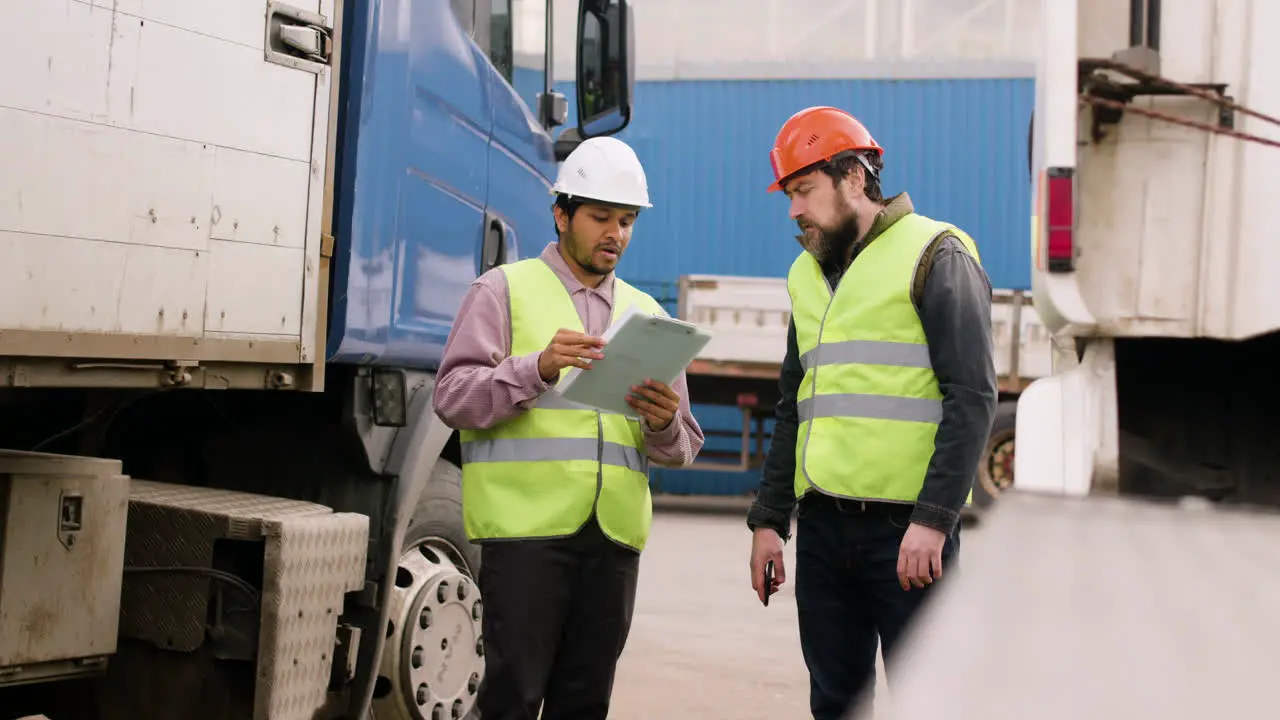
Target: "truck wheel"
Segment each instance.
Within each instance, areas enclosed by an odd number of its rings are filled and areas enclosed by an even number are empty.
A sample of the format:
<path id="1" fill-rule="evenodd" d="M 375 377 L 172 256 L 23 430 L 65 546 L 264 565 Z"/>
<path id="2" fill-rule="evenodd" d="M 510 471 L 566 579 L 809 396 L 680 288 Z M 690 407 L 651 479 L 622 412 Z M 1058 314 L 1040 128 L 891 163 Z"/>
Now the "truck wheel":
<path id="1" fill-rule="evenodd" d="M 998 404 L 991 432 L 979 466 L 978 477 L 973 490 L 973 504 L 982 509 L 989 507 L 1002 492 L 1011 489 L 1014 484 L 1014 459 L 1017 400 L 1005 400 Z"/>
<path id="2" fill-rule="evenodd" d="M 437 462 L 407 531 L 392 593 L 386 643 L 376 683 L 371 715 L 378 720 L 460 720 L 480 717 L 474 710 L 478 689 L 484 673 L 483 640 L 481 633 L 482 601 L 477 581 L 480 559 L 479 548 L 467 541 L 461 513 L 461 473 L 458 467 L 442 459 Z"/>

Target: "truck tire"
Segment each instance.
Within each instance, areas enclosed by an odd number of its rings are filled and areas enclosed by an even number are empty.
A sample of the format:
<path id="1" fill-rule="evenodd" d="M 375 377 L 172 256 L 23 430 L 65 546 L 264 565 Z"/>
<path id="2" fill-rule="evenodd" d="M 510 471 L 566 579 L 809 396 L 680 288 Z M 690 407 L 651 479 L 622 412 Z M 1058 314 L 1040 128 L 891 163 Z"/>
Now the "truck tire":
<path id="1" fill-rule="evenodd" d="M 1011 489 L 1014 484 L 1013 464 L 1016 421 L 1017 399 L 1001 401 L 998 405 L 990 434 L 979 465 L 977 480 L 973 489 L 973 504 L 980 509 L 986 509 L 992 505 L 1001 492 Z"/>
<path id="2" fill-rule="evenodd" d="M 477 582 L 480 564 L 480 549 L 467 540 L 461 512 L 461 470 L 450 462 L 438 459 L 409 524 L 392 592 L 386 643 L 376 683 L 370 716 L 379 720 L 414 720 L 432 717 L 478 719 L 475 702 L 484 671 L 483 640 L 481 633 L 482 601 Z"/>
<path id="3" fill-rule="evenodd" d="M 417 505 L 405 536 L 405 551 L 427 538 L 441 538 L 453 545 L 453 550 L 461 555 L 472 578 L 478 577 L 481 559 L 480 547 L 468 540 L 463 522 L 461 499 L 461 469 L 447 460 L 439 459 Z"/>

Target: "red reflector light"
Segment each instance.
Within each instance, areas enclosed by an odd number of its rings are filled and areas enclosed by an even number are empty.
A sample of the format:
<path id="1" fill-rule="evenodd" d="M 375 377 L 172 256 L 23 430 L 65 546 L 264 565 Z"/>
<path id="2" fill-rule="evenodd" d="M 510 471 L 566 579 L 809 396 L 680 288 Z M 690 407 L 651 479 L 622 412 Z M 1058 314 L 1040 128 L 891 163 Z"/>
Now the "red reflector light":
<path id="1" fill-rule="evenodd" d="M 1073 168 L 1050 168 L 1047 172 L 1047 201 L 1046 205 L 1047 229 L 1047 252 L 1048 268 L 1050 272 L 1068 272 L 1074 270 L 1074 215 Z"/>

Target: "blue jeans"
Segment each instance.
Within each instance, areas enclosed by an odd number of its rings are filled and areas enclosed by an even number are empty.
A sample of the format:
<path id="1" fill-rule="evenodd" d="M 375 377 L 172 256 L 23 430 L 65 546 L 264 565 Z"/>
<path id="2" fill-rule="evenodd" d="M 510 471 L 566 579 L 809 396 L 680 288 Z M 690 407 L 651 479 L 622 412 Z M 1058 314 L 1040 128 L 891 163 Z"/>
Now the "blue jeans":
<path id="1" fill-rule="evenodd" d="M 895 644 L 932 590 L 955 570 L 959 547 L 959 527 L 946 540 L 943 550 L 944 579 L 922 589 L 902 590 L 897 577 L 897 555 L 913 509 L 910 505 L 840 500 L 811 493 L 799 502 L 796 541 L 796 595 L 802 651 L 810 676 L 810 709 L 815 720 L 843 720 L 848 709 L 864 695 L 874 693 L 877 643 L 881 644 L 887 670 L 891 665 Z"/>

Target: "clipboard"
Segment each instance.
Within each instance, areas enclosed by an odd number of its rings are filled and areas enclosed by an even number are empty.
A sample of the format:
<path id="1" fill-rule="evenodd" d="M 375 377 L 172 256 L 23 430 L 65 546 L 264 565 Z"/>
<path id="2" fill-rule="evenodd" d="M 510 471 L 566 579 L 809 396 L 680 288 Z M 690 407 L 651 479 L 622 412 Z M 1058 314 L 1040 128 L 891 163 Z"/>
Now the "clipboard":
<path id="1" fill-rule="evenodd" d="M 626 401 L 632 387 L 649 378 L 671 385 L 698 355 L 711 339 L 709 332 L 693 324 L 668 317 L 650 315 L 632 306 L 601 336 L 606 342 L 603 359 L 591 361 L 591 369 L 570 368 L 553 390 L 571 402 L 638 419 L 638 414 Z"/>

